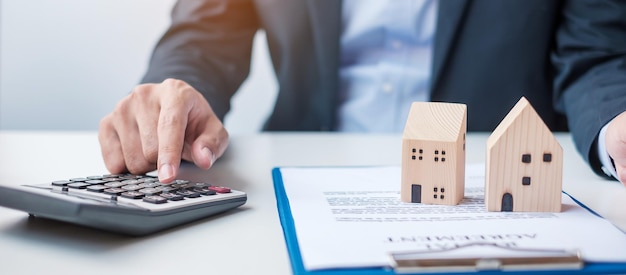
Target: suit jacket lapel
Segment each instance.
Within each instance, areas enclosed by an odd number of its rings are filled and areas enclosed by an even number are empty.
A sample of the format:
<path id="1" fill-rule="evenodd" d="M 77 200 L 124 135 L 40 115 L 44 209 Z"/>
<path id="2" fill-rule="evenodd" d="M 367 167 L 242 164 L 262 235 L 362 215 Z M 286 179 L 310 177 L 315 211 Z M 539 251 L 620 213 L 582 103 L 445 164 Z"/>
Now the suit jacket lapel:
<path id="1" fill-rule="evenodd" d="M 442 71 L 444 67 L 455 40 L 457 30 L 464 17 L 466 8 L 469 0 L 439 0 L 438 5 L 438 13 L 435 39 L 433 47 L 433 63 L 431 91 L 435 91 L 438 83 L 441 77 Z"/>
<path id="2" fill-rule="evenodd" d="M 313 102 L 313 106 L 316 106 L 317 112 L 324 125 L 329 125 L 321 128 L 333 127 L 335 120 L 334 116 L 337 103 L 338 85 L 338 74 L 340 54 L 340 47 L 339 43 L 341 27 L 341 1 L 337 0 L 308 0 L 308 8 L 311 21 L 315 53 L 318 61 L 318 71 L 321 81 L 318 93 L 312 98 Z M 324 130 L 332 130 L 330 129 L 321 129 Z"/>

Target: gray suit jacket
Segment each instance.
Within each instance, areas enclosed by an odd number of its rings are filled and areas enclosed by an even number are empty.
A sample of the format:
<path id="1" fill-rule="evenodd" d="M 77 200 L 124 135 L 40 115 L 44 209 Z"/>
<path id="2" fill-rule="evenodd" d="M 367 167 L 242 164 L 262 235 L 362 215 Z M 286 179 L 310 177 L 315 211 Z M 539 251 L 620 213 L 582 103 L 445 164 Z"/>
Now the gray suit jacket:
<path id="1" fill-rule="evenodd" d="M 431 97 L 433 101 L 460 102 L 468 105 L 468 131 L 492 131 L 521 96 L 526 96 L 548 126 L 555 131 L 571 130 L 579 151 L 599 174 L 600 166 L 593 146 L 600 128 L 616 115 L 626 110 L 626 1 L 576 0 L 572 1 L 520 0 L 503 1 L 495 0 L 440 0 L 433 56 Z M 334 130 L 338 98 L 339 39 L 341 30 L 341 2 L 337 0 L 180 0 L 172 11 L 172 25 L 157 45 L 143 82 L 160 82 L 167 78 L 178 78 L 186 81 L 203 93 L 221 119 L 229 109 L 231 97 L 248 75 L 253 37 L 258 29 L 264 29 L 280 89 L 274 110 L 265 126 L 265 130 Z"/>

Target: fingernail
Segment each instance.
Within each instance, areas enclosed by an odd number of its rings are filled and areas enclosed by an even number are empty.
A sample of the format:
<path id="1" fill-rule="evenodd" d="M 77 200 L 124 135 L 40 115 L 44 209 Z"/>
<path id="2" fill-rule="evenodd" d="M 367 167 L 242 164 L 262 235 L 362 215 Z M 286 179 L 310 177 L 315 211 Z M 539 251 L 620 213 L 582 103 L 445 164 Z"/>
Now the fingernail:
<path id="1" fill-rule="evenodd" d="M 173 179 L 173 169 L 172 165 L 166 163 L 166 164 L 161 165 L 161 166 L 158 172 L 160 182 L 161 181 L 166 181 L 171 179 L 172 177 Z"/>
<path id="2" fill-rule="evenodd" d="M 202 150 L 204 157 L 210 160 L 210 165 L 212 166 L 215 161 L 215 156 L 212 152 L 208 147 L 204 147 Z"/>

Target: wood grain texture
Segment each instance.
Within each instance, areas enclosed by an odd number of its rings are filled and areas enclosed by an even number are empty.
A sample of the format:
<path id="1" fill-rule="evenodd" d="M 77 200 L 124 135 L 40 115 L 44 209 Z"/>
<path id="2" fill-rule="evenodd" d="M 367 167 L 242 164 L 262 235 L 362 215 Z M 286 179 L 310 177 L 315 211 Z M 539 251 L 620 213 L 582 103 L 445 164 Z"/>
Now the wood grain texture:
<path id="1" fill-rule="evenodd" d="M 521 98 L 497 127 L 487 140 L 485 198 L 485 203 L 488 211 L 502 211 L 503 194 L 508 193 L 512 195 L 512 211 L 519 212 L 561 212 L 562 173 L 563 165 L 563 151 L 561 146 L 526 98 Z"/>
<path id="2" fill-rule="evenodd" d="M 420 203 L 433 204 L 456 205 L 463 199 L 465 182 L 465 139 L 467 123 L 466 105 L 453 103 L 423 102 L 414 102 L 412 106 L 404 129 L 402 145 L 401 201 L 406 202 L 413 202 L 412 186 L 421 185 Z"/>

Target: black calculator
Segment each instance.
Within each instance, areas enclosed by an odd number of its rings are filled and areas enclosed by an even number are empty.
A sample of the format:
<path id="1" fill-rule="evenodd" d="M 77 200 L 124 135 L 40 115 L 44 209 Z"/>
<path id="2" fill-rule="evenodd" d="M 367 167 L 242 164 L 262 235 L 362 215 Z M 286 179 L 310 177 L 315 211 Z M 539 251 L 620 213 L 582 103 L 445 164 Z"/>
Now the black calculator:
<path id="1" fill-rule="evenodd" d="M 32 216 L 48 218 L 99 229 L 137 236 L 149 234 L 239 207 L 247 201 L 246 193 L 223 186 L 216 186 L 209 183 L 184 180 L 179 179 L 167 184 L 162 183 L 154 176 L 148 175 L 119 174 L 121 175 L 101 175 L 58 180 L 43 184 L 12 186 L 0 185 L 0 205 L 27 212 Z"/>

